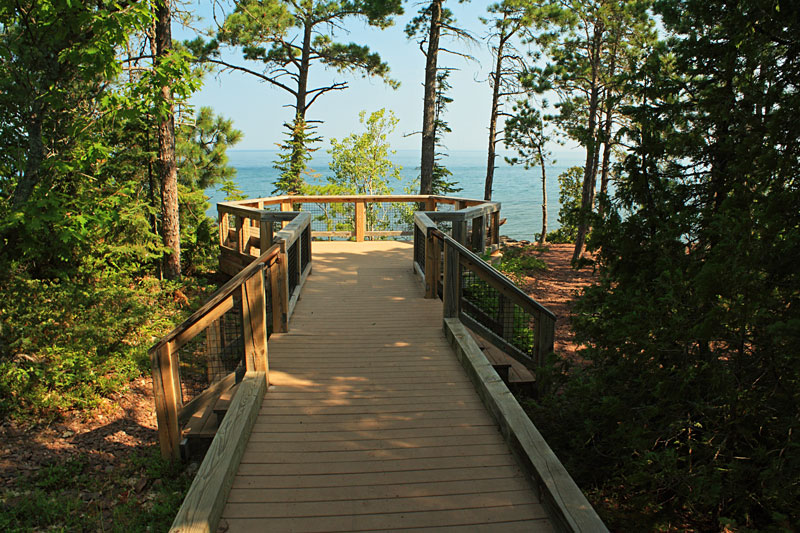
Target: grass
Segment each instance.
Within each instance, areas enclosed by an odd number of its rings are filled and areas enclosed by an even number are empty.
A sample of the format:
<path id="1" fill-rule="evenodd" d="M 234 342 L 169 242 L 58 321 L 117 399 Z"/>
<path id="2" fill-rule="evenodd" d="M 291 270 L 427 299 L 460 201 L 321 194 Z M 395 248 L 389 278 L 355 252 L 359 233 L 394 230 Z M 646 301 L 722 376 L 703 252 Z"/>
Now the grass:
<path id="1" fill-rule="evenodd" d="M 82 456 L 56 461 L 18 480 L 14 489 L 0 491 L 0 530 L 11 532 L 54 531 L 100 531 L 132 533 L 168 530 L 185 493 L 191 483 L 192 475 L 180 466 L 161 460 L 157 446 L 134 453 L 123 461 L 122 465 L 111 470 L 94 471 L 87 458 Z"/>

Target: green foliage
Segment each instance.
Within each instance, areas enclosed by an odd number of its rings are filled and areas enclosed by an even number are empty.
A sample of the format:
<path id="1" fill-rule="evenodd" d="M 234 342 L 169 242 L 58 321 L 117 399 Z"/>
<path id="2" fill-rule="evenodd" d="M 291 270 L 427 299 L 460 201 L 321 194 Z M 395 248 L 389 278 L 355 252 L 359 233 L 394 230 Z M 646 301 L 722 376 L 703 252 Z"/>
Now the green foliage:
<path id="1" fill-rule="evenodd" d="M 341 141 L 332 138 L 329 152 L 333 158 L 330 164 L 333 175 L 329 180 L 334 190 L 327 193 L 344 194 L 385 195 L 394 192 L 389 180 L 401 181 L 400 168 L 390 161 L 389 156 L 394 154 L 389 145 L 387 138 L 394 130 L 398 121 L 392 112 L 381 109 L 370 114 L 367 119 L 365 110 L 359 113 L 359 122 L 364 125 L 366 131 L 360 134 L 352 134 Z M 366 230 L 371 231 L 388 229 L 392 223 L 390 207 L 369 202 L 365 208 L 366 222 Z M 347 213 L 347 220 L 352 219 L 352 205 L 341 205 L 337 207 Z"/>
<path id="2" fill-rule="evenodd" d="M 655 4 L 673 38 L 647 50 L 649 58 L 627 89 L 636 102 L 628 111 L 631 152 L 625 162 L 608 215 L 596 225 L 591 243 L 596 249 L 601 278 L 579 301 L 575 326 L 589 365 L 569 376 L 560 394 L 544 399 L 532 408 L 538 425 L 581 486 L 585 487 L 612 529 L 633 530 L 793 530 L 800 494 L 800 447 L 795 439 L 800 426 L 800 366 L 796 362 L 800 339 L 800 279 L 796 262 L 800 254 L 800 191 L 798 183 L 800 125 L 788 110 L 800 107 L 797 46 L 800 27 L 797 17 L 785 14 L 782 3 L 764 2 L 737 4 L 665 0 Z"/>
<path id="3" fill-rule="evenodd" d="M 534 254 L 535 248 L 528 246 L 524 247 L 520 246 L 511 247 L 507 246 L 502 248 L 502 258 L 500 263 L 498 269 L 510 276 L 512 279 L 532 275 L 537 271 L 548 269 L 546 262 Z"/>
<path id="4" fill-rule="evenodd" d="M 381 109 L 370 114 L 367 119 L 365 110 L 359 113 L 359 122 L 365 126 L 366 132 L 359 134 L 352 134 L 340 142 L 336 139 L 331 139 L 331 148 L 329 152 L 333 158 L 330 164 L 334 176 L 328 179 L 333 184 L 339 185 L 350 194 L 379 195 L 390 194 L 393 190 L 389 183 L 390 178 L 399 181 L 401 168 L 393 164 L 388 158 L 395 153 L 390 148 L 387 138 L 395 129 L 398 120 L 392 112 Z"/>
<path id="5" fill-rule="evenodd" d="M 49 531 L 95 531 L 133 532 L 164 531 L 168 529 L 191 483 L 191 476 L 186 473 L 180 464 L 171 464 L 161 459 L 156 448 L 151 447 L 143 452 L 126 457 L 110 472 L 99 472 L 93 469 L 85 456 L 70 457 L 55 461 L 30 476 L 17 480 L 15 489 L 0 488 L 0 529 L 10 532 Z M 140 480 L 145 480 L 147 488 L 140 493 L 134 488 Z"/>
<path id="6" fill-rule="evenodd" d="M 273 167 L 282 173 L 274 184 L 275 188 L 271 193 L 276 194 L 302 194 L 306 189 L 307 185 L 303 176 L 311 173 L 307 166 L 307 162 L 312 158 L 312 153 L 317 149 L 310 146 L 322 140 L 313 134 L 313 126 L 309 126 L 307 122 L 298 115 L 292 124 L 285 124 L 287 140 L 278 145 L 280 152 Z"/>
<path id="7" fill-rule="evenodd" d="M 60 411 L 75 409 L 93 409 L 105 397 L 118 390 L 133 378 L 150 369 L 146 351 L 153 339 L 163 334 L 184 315 L 178 311 L 172 294 L 178 287 L 147 278 L 136 281 L 122 273 L 109 269 L 98 275 L 92 264 L 86 264 L 92 278 L 78 278 L 59 280 L 32 279 L 20 273 L 7 280 L 0 291 L 3 303 L 0 319 L 0 414 L 5 417 L 22 417 L 34 420 L 57 417 Z"/>
<path id="8" fill-rule="evenodd" d="M 178 170 L 182 263 L 182 269 L 187 273 L 215 268 L 218 258 L 217 237 L 218 227 L 214 220 L 206 215 L 209 205 L 204 191 L 209 187 L 220 186 L 226 193 L 226 199 L 242 199 L 234 181 L 236 169 L 228 166 L 227 149 L 240 141 L 242 137 L 241 131 L 234 129 L 231 121 L 215 115 L 210 107 L 202 107 L 192 123 L 182 125 L 177 132 L 176 157 L 178 161 Z"/>
<path id="9" fill-rule="evenodd" d="M 451 171 L 442 164 L 442 158 L 448 155 L 442 152 L 444 146 L 442 141 L 444 134 L 452 132 L 448 124 L 443 118 L 447 105 L 453 101 L 452 97 L 448 96 L 448 91 L 452 88 L 448 81 L 450 70 L 441 70 L 436 77 L 436 92 L 434 118 L 434 139 L 435 150 L 432 177 L 432 194 L 447 195 L 461 191 L 463 189 L 457 186 L 458 182 L 448 180 L 452 175 Z"/>
<path id="10" fill-rule="evenodd" d="M 555 244 L 564 243 L 574 243 L 578 230 L 581 203 L 582 185 L 584 170 L 582 166 L 574 166 L 558 176 L 559 190 L 559 212 L 558 219 L 560 227 L 556 230 L 547 234 L 547 241 Z"/>

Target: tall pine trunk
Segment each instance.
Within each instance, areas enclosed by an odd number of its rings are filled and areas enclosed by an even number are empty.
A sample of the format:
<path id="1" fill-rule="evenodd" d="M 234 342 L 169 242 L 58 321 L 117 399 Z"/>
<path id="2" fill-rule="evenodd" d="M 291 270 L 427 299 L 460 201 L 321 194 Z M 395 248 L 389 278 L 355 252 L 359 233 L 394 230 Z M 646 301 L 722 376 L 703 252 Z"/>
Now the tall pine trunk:
<path id="1" fill-rule="evenodd" d="M 591 66 L 591 85 L 588 112 L 588 121 L 586 137 L 587 141 L 587 147 L 582 190 L 580 216 L 574 251 L 572 258 L 573 263 L 577 262 L 583 255 L 586 237 L 589 229 L 589 220 L 592 212 L 596 186 L 597 138 L 596 139 L 597 118 L 599 103 L 599 88 L 598 84 L 601 42 L 602 30 L 596 29 L 592 43 Z"/>
<path id="2" fill-rule="evenodd" d="M 496 153 L 496 136 L 497 118 L 499 110 L 499 100 L 502 70 L 503 49 L 507 37 L 505 25 L 503 25 L 500 36 L 497 51 L 497 56 L 495 70 L 493 77 L 493 89 L 489 128 L 489 135 L 487 165 L 484 196 L 484 201 L 490 201 L 492 196 Z M 504 12 L 503 20 L 505 21 L 508 14 Z"/>
<path id="3" fill-rule="evenodd" d="M 306 163 L 305 154 L 307 150 L 306 125 L 305 117 L 307 106 L 308 79 L 310 67 L 310 59 L 313 24 L 307 17 L 304 24 L 303 42 L 300 61 L 295 108 L 296 113 L 292 130 L 292 147 L 291 162 L 292 182 L 287 191 L 292 194 L 302 194 L 303 184 L 302 174 L 305 170 Z"/>
<path id="4" fill-rule="evenodd" d="M 546 177 L 545 159 L 543 155 L 541 143 L 539 143 L 537 147 L 539 162 L 541 168 L 542 180 L 542 230 L 539 242 L 540 246 L 546 244 L 547 228 L 547 200 Z"/>
<path id="5" fill-rule="evenodd" d="M 181 274 L 180 241 L 177 171 L 175 149 L 174 104 L 169 84 L 160 87 L 160 98 L 168 104 L 169 111 L 167 115 L 160 118 L 158 129 L 158 168 L 161 185 L 162 223 L 162 239 L 168 251 L 164 261 L 164 274 L 167 279 L 179 279 Z M 160 0 L 157 6 L 156 29 L 156 55 L 159 63 L 166 59 L 172 49 L 170 0 Z"/>
<path id="6" fill-rule="evenodd" d="M 423 119 L 421 153 L 420 194 L 433 194 L 433 173 L 435 153 L 436 76 L 437 72 L 437 62 L 441 27 L 442 5 L 444 0 L 433 0 L 431 4 L 431 21 L 426 58 L 423 112 Z"/>

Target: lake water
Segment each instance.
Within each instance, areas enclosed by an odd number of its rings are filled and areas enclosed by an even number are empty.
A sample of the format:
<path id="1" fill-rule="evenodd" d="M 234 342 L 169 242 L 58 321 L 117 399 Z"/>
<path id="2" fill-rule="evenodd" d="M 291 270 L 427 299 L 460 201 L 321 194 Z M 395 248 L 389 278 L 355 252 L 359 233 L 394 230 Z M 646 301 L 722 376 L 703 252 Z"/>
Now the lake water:
<path id="1" fill-rule="evenodd" d="M 501 230 L 502 234 L 517 239 L 533 240 L 534 234 L 541 231 L 541 172 L 539 167 L 527 171 L 521 166 L 508 166 L 502 157 L 497 157 L 492 199 L 501 203 L 501 217 L 507 219 Z M 251 198 L 270 196 L 279 173 L 272 166 L 276 158 L 276 150 L 239 151 L 233 150 L 228 152 L 230 165 L 237 169 L 236 182 L 239 188 Z M 451 151 L 441 162 L 454 174 L 450 177 L 463 189 L 457 196 L 479 199 L 483 198 L 486 164 L 486 151 Z M 547 168 L 548 232 L 558 227 L 558 175 L 571 166 L 581 164 L 581 153 L 562 157 L 557 164 Z M 398 150 L 391 160 L 402 167 L 401 174 L 402 180 L 391 185 L 396 193 L 402 194 L 405 187 L 419 176 L 419 150 Z M 321 184 L 332 174 L 328 166 L 331 156 L 320 149 L 309 163 L 310 168 L 320 176 L 315 179 Z M 216 202 L 224 201 L 224 193 L 212 189 L 205 192 L 210 196 L 212 208 L 208 214 L 216 217 Z"/>

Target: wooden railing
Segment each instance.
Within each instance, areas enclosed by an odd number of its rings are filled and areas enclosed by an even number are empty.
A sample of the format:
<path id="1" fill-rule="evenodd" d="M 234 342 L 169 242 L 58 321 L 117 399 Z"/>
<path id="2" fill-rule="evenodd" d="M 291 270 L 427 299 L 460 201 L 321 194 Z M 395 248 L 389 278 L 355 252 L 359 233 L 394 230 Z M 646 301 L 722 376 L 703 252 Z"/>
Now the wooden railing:
<path id="1" fill-rule="evenodd" d="M 450 213 L 453 220 L 474 220 L 481 218 L 478 223 L 493 227 L 495 236 L 499 225 L 499 203 L 473 199 L 430 195 L 340 195 L 336 196 L 283 196 L 218 203 L 220 245 L 232 267 L 243 264 L 267 247 L 269 228 L 262 229 L 260 214 L 267 212 L 278 221 L 285 212 L 298 211 L 309 213 L 312 218 L 311 237 L 316 239 L 323 238 L 339 238 L 352 239 L 358 242 L 368 239 L 385 238 L 410 238 L 414 232 L 413 213 L 418 210 L 441 213 Z M 485 229 L 474 234 L 484 236 L 492 232 Z M 495 217 L 487 214 L 483 219 L 480 213 L 495 213 Z"/>
<path id="2" fill-rule="evenodd" d="M 451 217 L 452 213 L 417 212 L 415 216 L 415 248 L 414 269 L 425 279 L 425 293 L 427 298 L 442 297 L 444 318 L 455 318 L 496 346 L 534 371 L 544 363 L 546 358 L 553 350 L 555 327 L 555 315 L 522 291 L 509 279 L 496 270 L 463 244 L 471 243 L 475 251 L 485 251 L 486 238 L 473 230 L 469 239 L 466 233 L 466 221 L 453 222 L 452 236 L 445 235 L 437 226 L 443 215 Z M 492 216 L 495 212 L 482 208 L 475 208 L 478 216 Z M 472 227 L 483 227 L 482 222 Z"/>
<path id="3" fill-rule="evenodd" d="M 238 250 L 245 250 L 244 228 L 254 227 L 247 223 L 237 223 L 237 241 L 244 245 L 220 261 L 244 262 L 233 277 L 215 293 L 202 307 L 153 346 L 150 351 L 159 437 L 162 454 L 165 458 L 179 459 L 183 428 L 195 418 L 206 418 L 223 390 L 229 389 L 241 376 L 268 374 L 267 339 L 271 332 L 287 332 L 289 320 L 303 284 L 311 269 L 310 215 L 284 212 L 284 218 L 292 218 L 285 227 L 258 242 L 270 243 L 259 256 L 246 255 Z M 200 381 L 204 389 L 190 398 L 187 394 L 186 361 L 198 360 L 207 371 Z M 266 217 L 262 225 L 262 212 L 238 211 L 240 220 L 247 221 L 254 214 L 264 230 L 271 219 Z M 211 365 L 214 360 L 227 359 L 228 365 Z"/>

